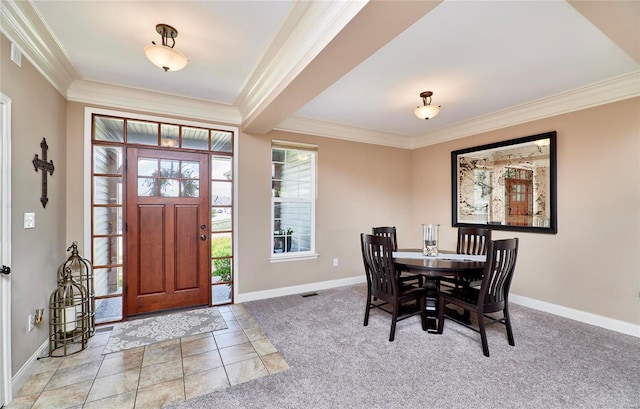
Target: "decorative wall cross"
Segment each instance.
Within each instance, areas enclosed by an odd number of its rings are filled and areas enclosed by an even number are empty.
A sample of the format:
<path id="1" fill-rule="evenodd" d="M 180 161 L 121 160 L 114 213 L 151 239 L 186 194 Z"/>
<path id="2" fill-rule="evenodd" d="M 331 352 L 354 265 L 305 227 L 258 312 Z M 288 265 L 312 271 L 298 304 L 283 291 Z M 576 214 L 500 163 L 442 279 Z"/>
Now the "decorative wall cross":
<path id="1" fill-rule="evenodd" d="M 42 170 L 42 195 L 40 199 L 44 209 L 48 201 L 47 194 L 47 171 L 51 176 L 54 171 L 54 165 L 52 159 L 47 163 L 47 154 L 48 146 L 46 142 L 46 138 L 43 138 L 40 144 L 42 151 L 42 159 L 38 159 L 38 154 L 35 154 L 34 158 L 32 161 L 34 168 L 36 172 L 40 169 Z"/>

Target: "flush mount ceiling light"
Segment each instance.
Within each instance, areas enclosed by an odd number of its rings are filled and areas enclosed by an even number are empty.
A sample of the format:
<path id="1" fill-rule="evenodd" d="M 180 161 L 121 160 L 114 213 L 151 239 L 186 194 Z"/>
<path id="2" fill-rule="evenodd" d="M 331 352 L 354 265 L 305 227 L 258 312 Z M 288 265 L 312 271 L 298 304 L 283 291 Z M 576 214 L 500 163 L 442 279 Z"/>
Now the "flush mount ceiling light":
<path id="1" fill-rule="evenodd" d="M 431 97 L 434 93 L 430 91 L 424 91 L 419 94 L 423 101 L 423 106 L 419 106 L 413 111 L 418 118 L 427 120 L 436 116 L 440 111 L 440 106 L 431 105 Z"/>
<path id="2" fill-rule="evenodd" d="M 166 24 L 156 24 L 156 31 L 162 36 L 162 45 L 157 45 L 152 40 L 152 45 L 147 45 L 144 49 L 145 54 L 152 63 L 165 71 L 175 71 L 183 69 L 187 65 L 188 61 L 187 57 L 182 53 L 174 48 L 175 44 L 175 39 L 178 35 L 178 31 L 174 28 Z M 168 46 L 168 39 L 172 39 L 172 44 Z"/>

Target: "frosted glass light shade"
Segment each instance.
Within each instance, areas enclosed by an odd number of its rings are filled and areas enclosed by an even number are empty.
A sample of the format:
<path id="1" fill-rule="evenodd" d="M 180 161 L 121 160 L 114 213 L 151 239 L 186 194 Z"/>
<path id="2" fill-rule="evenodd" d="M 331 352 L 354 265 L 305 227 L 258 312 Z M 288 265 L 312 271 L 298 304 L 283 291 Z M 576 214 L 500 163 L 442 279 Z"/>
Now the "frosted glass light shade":
<path id="1" fill-rule="evenodd" d="M 144 49 L 145 54 L 152 63 L 165 71 L 177 71 L 182 69 L 187 65 L 188 61 L 187 57 L 179 51 L 167 46 L 151 44 L 153 45 L 147 45 Z"/>
<path id="2" fill-rule="evenodd" d="M 418 118 L 427 120 L 436 116 L 440 111 L 440 107 L 435 105 L 423 105 L 425 106 L 420 106 L 415 109 L 414 112 L 415 114 Z"/>

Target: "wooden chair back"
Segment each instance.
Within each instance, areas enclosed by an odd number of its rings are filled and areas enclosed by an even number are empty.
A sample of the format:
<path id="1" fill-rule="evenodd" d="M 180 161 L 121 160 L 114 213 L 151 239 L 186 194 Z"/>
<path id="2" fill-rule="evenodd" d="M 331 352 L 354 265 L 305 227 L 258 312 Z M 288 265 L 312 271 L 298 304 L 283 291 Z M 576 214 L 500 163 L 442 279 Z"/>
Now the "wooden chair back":
<path id="1" fill-rule="evenodd" d="M 393 261 L 392 254 L 392 245 L 390 237 L 370 235 L 362 232 L 361 239 L 362 255 L 368 282 L 371 291 L 371 295 L 386 301 L 390 301 L 399 294 L 398 289 L 398 278 Z"/>
<path id="2" fill-rule="evenodd" d="M 489 242 L 489 249 L 483 277 L 478 298 L 478 307 L 480 314 L 499 311 L 503 310 L 507 304 L 509 291 L 516 263 L 519 239 L 515 238 L 512 239 L 497 240 Z"/>
<path id="3" fill-rule="evenodd" d="M 397 251 L 398 249 L 396 230 L 395 226 L 385 226 L 383 227 L 376 227 L 372 228 L 372 234 L 376 236 L 387 237 L 391 240 L 392 247 L 392 251 Z"/>
<path id="4" fill-rule="evenodd" d="M 463 227 L 458 229 L 457 250 L 457 254 L 480 255 L 486 255 L 488 250 L 488 246 L 491 241 L 491 230 L 486 228 Z"/>

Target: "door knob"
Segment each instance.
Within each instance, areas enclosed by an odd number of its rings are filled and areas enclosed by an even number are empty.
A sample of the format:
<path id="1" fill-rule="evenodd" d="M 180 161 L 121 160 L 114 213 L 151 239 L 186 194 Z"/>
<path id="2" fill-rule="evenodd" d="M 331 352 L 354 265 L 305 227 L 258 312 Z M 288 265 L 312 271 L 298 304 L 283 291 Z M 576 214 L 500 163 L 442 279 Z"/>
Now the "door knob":
<path id="1" fill-rule="evenodd" d="M 207 240 L 206 239 L 206 235 L 202 234 L 201 236 L 200 234 L 200 239 L 203 241 Z"/>
<path id="2" fill-rule="evenodd" d="M 10 267 L 3 265 L 2 266 L 0 272 L 7 275 L 11 273 L 11 271 Z"/>
<path id="3" fill-rule="evenodd" d="M 201 231 L 202 230 L 206 229 L 206 225 L 204 224 L 203 223 L 200 227 Z"/>

